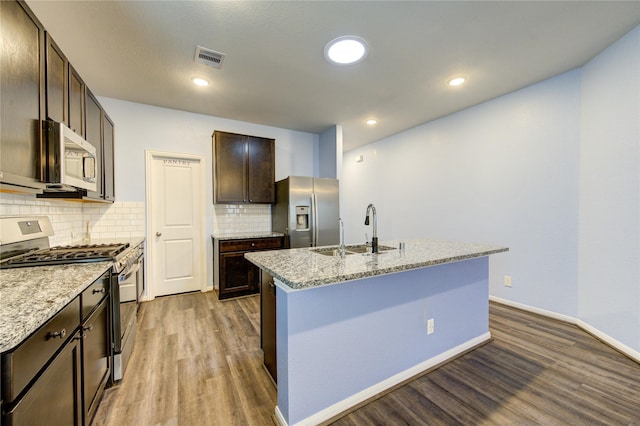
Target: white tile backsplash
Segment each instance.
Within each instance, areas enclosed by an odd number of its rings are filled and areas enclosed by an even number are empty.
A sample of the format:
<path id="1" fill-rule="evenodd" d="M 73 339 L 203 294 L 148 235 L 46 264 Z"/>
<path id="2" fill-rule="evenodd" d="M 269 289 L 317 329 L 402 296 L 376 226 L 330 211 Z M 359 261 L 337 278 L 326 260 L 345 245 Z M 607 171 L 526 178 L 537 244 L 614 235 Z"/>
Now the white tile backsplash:
<path id="1" fill-rule="evenodd" d="M 63 245 L 82 241 L 88 222 L 90 238 L 94 239 L 103 238 L 127 238 L 144 236 L 145 232 L 144 222 L 144 202 L 116 202 L 112 204 L 88 203 L 51 199 L 39 199 L 32 195 L 23 195 L 7 193 L 0 193 L 0 216 L 48 216 L 51 220 L 55 235 L 50 238 L 50 246 Z"/>
<path id="2" fill-rule="evenodd" d="M 52 246 L 79 242 L 83 240 L 87 223 L 89 224 L 89 234 L 91 239 L 144 237 L 145 233 L 145 213 L 144 202 L 125 202 L 117 201 L 113 204 L 89 203 L 51 199 L 39 199 L 32 195 L 22 195 L 7 193 L 0 193 L 0 215 L 5 216 L 49 216 L 56 234 L 49 239 Z M 229 205 L 215 204 L 213 214 L 213 233 L 234 233 L 271 232 L 271 205 Z"/>
<path id="3" fill-rule="evenodd" d="M 214 234 L 222 233 L 271 232 L 271 205 L 254 205 L 244 204 L 238 205 L 214 204 L 213 221 Z"/>

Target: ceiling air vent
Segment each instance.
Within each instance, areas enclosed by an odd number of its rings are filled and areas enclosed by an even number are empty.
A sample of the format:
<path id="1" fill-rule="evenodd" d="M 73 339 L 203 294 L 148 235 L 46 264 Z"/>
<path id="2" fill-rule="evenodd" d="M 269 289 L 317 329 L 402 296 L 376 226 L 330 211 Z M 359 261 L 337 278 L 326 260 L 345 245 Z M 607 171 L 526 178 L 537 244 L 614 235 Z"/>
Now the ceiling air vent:
<path id="1" fill-rule="evenodd" d="M 226 55 L 201 46 L 197 46 L 195 54 L 195 61 L 202 64 L 215 68 L 220 69 L 223 61 Z"/>

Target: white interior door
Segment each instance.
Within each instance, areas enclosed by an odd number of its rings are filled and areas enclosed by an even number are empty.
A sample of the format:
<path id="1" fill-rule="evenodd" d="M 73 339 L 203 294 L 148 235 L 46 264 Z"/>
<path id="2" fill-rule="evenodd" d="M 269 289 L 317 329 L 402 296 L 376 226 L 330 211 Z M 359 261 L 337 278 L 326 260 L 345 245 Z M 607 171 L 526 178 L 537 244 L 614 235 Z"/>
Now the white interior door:
<path id="1" fill-rule="evenodd" d="M 147 190 L 147 233 L 148 237 L 150 274 L 148 287 L 152 297 L 181 293 L 204 289 L 205 274 L 203 269 L 205 253 L 204 228 L 204 161 L 202 157 L 188 155 L 147 152 L 148 177 Z"/>

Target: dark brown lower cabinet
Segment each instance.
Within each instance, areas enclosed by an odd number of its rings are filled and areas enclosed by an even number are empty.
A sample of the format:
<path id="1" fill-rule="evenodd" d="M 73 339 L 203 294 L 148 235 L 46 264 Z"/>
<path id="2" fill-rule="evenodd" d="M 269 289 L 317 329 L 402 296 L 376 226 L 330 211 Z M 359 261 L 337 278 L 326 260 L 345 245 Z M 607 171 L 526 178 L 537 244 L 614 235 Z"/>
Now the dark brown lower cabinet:
<path id="1" fill-rule="evenodd" d="M 260 303 L 261 321 L 261 345 L 264 355 L 264 365 L 274 381 L 277 383 L 277 357 L 276 334 L 276 289 L 273 277 L 264 271 L 260 271 L 261 275 L 261 287 L 260 291 L 261 297 Z"/>
<path id="2" fill-rule="evenodd" d="M 243 295 L 246 294 L 257 293 L 258 289 L 258 279 L 259 270 L 244 258 L 244 252 L 239 252 L 235 253 L 226 253 L 220 254 L 220 277 L 222 285 L 219 289 L 219 297 L 224 298 Z"/>
<path id="3" fill-rule="evenodd" d="M 107 271 L 104 275 L 89 286 L 37 330 L 12 350 L 4 353 L 0 356 L 1 376 L 2 414 L 0 424 L 4 426 L 24 425 L 71 426 L 90 425 L 110 376 L 111 364 L 110 300 L 109 295 L 111 272 Z"/>
<path id="4" fill-rule="evenodd" d="M 227 240 L 214 239 L 214 271 L 218 292 L 219 299 L 224 299 L 258 293 L 260 281 L 260 270 L 244 258 L 244 253 L 262 250 L 275 250 L 283 248 L 283 237 L 269 237 L 264 238 L 233 239 Z"/>
<path id="5" fill-rule="evenodd" d="M 2 424 L 9 426 L 31 426 L 36 425 L 67 426 L 71 425 L 78 426 L 83 424 L 81 392 L 81 382 L 80 367 L 81 363 L 80 344 L 80 333 L 76 331 L 74 335 L 43 372 L 36 382 L 30 387 L 26 393 L 10 411 L 4 414 Z"/>
<path id="6" fill-rule="evenodd" d="M 82 365 L 83 393 L 85 425 L 89 425 L 97 409 L 110 374 L 110 349 L 109 326 L 110 322 L 109 313 L 109 297 L 105 297 L 95 310 L 82 324 L 82 355 L 83 361 Z"/>

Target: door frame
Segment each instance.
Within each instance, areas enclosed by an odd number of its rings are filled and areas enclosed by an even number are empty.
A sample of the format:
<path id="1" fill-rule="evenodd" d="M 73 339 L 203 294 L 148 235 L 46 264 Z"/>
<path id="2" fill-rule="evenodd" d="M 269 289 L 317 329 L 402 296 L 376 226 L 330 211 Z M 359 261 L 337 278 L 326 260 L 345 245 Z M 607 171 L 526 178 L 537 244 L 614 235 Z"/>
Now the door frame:
<path id="1" fill-rule="evenodd" d="M 197 211 L 201 213 L 197 222 L 199 231 L 203 237 L 199 239 L 200 243 L 198 248 L 201 258 L 201 262 L 195 266 L 199 271 L 201 282 L 200 289 L 201 293 L 207 291 L 207 283 L 206 258 L 207 260 L 206 243 L 207 239 L 204 237 L 206 229 L 206 206 L 205 202 L 206 198 L 205 156 L 201 155 L 161 151 L 149 150 L 145 150 L 145 208 L 146 236 L 145 259 L 146 266 L 145 281 L 146 288 L 143 296 L 143 300 L 147 301 L 155 299 L 154 278 L 154 268 L 150 265 L 153 265 L 156 258 L 155 245 L 152 241 L 154 226 L 150 206 L 152 206 L 153 196 L 151 189 L 152 182 L 151 175 L 151 171 L 154 158 L 162 158 L 181 159 L 194 161 L 198 161 L 200 165 L 200 170 L 198 178 L 200 182 L 200 193 L 195 196 L 195 207 Z"/>

